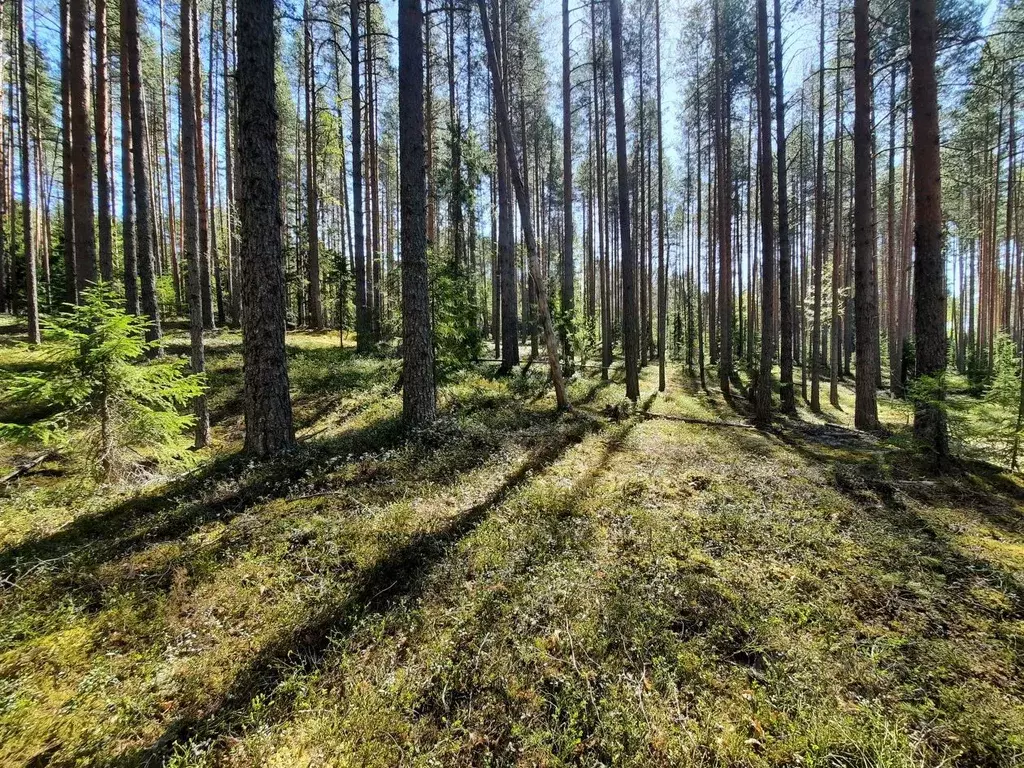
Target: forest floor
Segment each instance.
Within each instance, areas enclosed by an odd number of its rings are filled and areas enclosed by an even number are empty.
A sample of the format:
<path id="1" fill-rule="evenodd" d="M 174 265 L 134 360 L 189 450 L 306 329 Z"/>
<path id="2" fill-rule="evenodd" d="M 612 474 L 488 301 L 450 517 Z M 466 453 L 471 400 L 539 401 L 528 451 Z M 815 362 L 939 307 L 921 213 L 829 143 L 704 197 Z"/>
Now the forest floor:
<path id="1" fill-rule="evenodd" d="M 444 418 L 429 432 L 402 434 L 396 360 L 360 359 L 338 349 L 336 334 L 289 333 L 289 360 L 301 446 L 283 460 L 259 464 L 240 456 L 240 341 L 224 331 L 209 340 L 215 446 L 191 471 L 133 488 L 94 485 L 74 460 L 58 455 L 0 489 L 0 765 L 449 766 L 1005 766 L 1024 765 L 1024 490 L 1020 478 L 983 465 L 958 465 L 942 476 L 930 475 L 895 443 L 851 430 L 852 390 L 844 383 L 841 409 L 780 423 L 768 430 L 689 423 L 664 416 L 743 422 L 746 403 L 702 388 L 678 366 L 671 366 L 667 392 L 657 393 L 657 366 L 644 370 L 640 414 L 617 418 L 623 386 L 587 377 L 572 379 L 573 412 L 557 416 L 540 364 L 510 379 L 493 379 L 493 364 L 449 378 L 439 392 Z M 24 366 L 9 320 L 0 337 L 0 365 Z M 0 474 L 30 452 L 7 446 L 0 456 Z M 906 418 L 883 406 L 883 416 L 894 428 Z"/>

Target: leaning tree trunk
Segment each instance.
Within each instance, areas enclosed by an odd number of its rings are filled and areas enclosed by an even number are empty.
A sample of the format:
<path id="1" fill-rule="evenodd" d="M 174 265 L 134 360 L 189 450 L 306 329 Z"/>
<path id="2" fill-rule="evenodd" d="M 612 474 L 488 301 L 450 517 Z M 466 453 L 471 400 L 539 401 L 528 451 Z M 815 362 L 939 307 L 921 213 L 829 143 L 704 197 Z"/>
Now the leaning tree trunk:
<path id="1" fill-rule="evenodd" d="M 180 101 L 180 121 L 183 233 L 183 254 L 188 273 L 187 278 L 192 370 L 196 373 L 205 372 L 203 295 L 201 284 L 202 275 L 200 262 L 199 217 L 197 194 L 196 151 L 196 109 L 194 91 L 193 57 L 189 54 L 193 46 L 193 20 L 195 0 L 181 0 L 181 46 L 179 87 Z M 194 406 L 196 419 L 195 443 L 198 448 L 208 445 L 210 434 L 209 416 L 205 394 L 195 398 Z M 247 308 L 244 315 L 248 315 L 256 308 Z M 263 84 L 274 82 L 271 75 Z M 271 114 L 276 114 L 276 107 L 271 107 Z"/>
<path id="2" fill-rule="evenodd" d="M 294 437 L 285 348 L 285 305 L 284 260 L 280 211 L 280 189 L 275 68 L 274 0 L 238 0 L 236 8 L 237 40 L 238 191 L 240 286 L 244 373 L 245 451 L 258 456 L 274 455 L 294 445 Z M 201 316 L 193 318 L 193 327 L 201 325 Z"/>
<path id="3" fill-rule="evenodd" d="M 423 65 L 424 50 L 423 33 L 423 12 L 420 0 L 399 0 L 398 19 L 399 79 L 398 90 L 400 143 L 401 227 L 403 350 L 403 419 L 407 426 L 419 427 L 430 423 L 436 416 L 436 392 L 434 374 L 434 354 L 430 320 L 429 280 L 427 259 L 426 160 L 424 124 Z"/>
<path id="4" fill-rule="evenodd" d="M 869 42 L 869 0 L 854 0 L 854 71 L 855 79 L 854 158 L 855 192 L 854 205 L 855 247 L 855 313 L 857 370 L 856 375 L 855 424 L 859 429 L 877 429 L 878 421 L 876 397 L 878 349 L 878 314 L 874 251 L 875 225 L 872 207 L 872 191 L 873 165 L 871 111 L 871 68 Z"/>
<path id="5" fill-rule="evenodd" d="M 520 213 L 522 231 L 527 251 L 531 283 L 537 299 L 537 305 L 542 323 L 550 371 L 558 408 L 565 410 L 569 405 L 558 357 L 557 342 L 553 328 L 533 224 L 529 194 L 523 179 L 515 154 L 507 101 L 493 39 L 488 24 L 485 0 L 477 0 L 484 35 L 489 67 L 494 84 L 496 118 L 503 137 L 508 170 L 516 196 Z"/>
<path id="6" fill-rule="evenodd" d="M 626 395 L 635 404 L 639 398 L 638 366 L 639 348 L 639 336 L 634 257 L 629 205 L 629 181 L 626 138 L 623 74 L 621 2 L 617 0 L 609 0 L 612 46 L 614 104 L 616 142 L 618 195 L 623 309 L 623 344 L 626 373 Z"/>
<path id="7" fill-rule="evenodd" d="M 935 379 L 937 386 L 929 392 L 929 398 L 918 400 L 915 406 L 914 432 L 917 439 L 940 458 L 948 454 L 948 439 L 945 418 L 941 403 L 944 393 L 939 380 L 946 368 L 946 306 L 945 263 L 942 246 L 941 178 L 937 86 L 935 71 L 936 47 L 936 0 L 910 0 L 910 13 L 912 86 L 911 93 L 913 131 L 913 163 L 915 175 L 915 228 L 914 317 L 916 376 Z"/>

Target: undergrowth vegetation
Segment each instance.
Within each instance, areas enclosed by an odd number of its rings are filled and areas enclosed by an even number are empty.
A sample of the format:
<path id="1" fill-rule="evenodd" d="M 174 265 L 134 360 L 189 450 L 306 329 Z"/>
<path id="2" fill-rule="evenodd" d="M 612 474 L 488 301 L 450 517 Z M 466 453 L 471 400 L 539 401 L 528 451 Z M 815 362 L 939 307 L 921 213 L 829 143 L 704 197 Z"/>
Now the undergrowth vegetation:
<path id="1" fill-rule="evenodd" d="M 432 429 L 406 435 L 400 427 L 399 361 L 340 352 L 335 334 L 289 334 L 289 361 L 299 434 L 298 450 L 274 462 L 251 463 L 239 454 L 241 361 L 238 335 L 224 332 L 209 340 L 208 371 L 215 440 L 193 469 L 134 488 L 100 484 L 59 453 L 0 490 L 0 765 L 449 766 L 1010 766 L 1024 764 L 1024 540 L 1020 478 L 987 465 L 964 463 L 942 478 L 924 474 L 909 451 L 846 428 L 853 391 L 843 387 L 843 407 L 764 430 L 688 423 L 683 418 L 742 423 L 745 403 L 699 389 L 685 372 L 671 367 L 668 392 L 655 395 L 657 370 L 644 371 L 640 411 L 625 415 L 617 408 L 623 385 L 579 374 L 570 380 L 574 412 L 556 416 L 541 365 L 508 379 L 493 379 L 493 363 L 450 373 L 439 395 L 443 417 Z M 31 369 L 20 347 L 0 347 L 6 368 Z M 3 443 L 1 459 L 11 465 L 24 458 L 23 447 Z M 896 430 L 906 415 L 885 404 L 882 416 Z"/>

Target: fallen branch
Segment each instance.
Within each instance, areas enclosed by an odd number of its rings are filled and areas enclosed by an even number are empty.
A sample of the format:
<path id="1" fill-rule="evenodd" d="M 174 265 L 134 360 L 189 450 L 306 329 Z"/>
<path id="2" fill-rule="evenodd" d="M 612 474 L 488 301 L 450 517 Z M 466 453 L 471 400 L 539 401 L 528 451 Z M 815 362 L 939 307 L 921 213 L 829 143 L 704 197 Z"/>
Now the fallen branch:
<path id="1" fill-rule="evenodd" d="M 52 457 L 55 453 L 47 451 L 41 454 L 27 463 L 15 469 L 0 479 L 0 485 L 3 485 L 13 480 L 30 471 L 43 462 Z"/>
<path id="2" fill-rule="evenodd" d="M 702 419 L 689 417 L 676 416 L 646 412 L 642 412 L 639 414 L 642 418 L 651 419 L 661 419 L 705 426 L 716 427 L 726 427 L 753 430 L 757 428 L 754 425 L 745 423 Z"/>

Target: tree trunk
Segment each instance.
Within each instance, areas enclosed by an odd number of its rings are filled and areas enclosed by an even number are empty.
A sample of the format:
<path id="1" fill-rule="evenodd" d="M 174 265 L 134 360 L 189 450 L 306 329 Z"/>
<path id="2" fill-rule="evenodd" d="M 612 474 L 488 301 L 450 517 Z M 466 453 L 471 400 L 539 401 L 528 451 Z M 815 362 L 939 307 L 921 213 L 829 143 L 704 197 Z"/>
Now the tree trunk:
<path id="1" fill-rule="evenodd" d="M 371 331 L 369 325 L 369 314 L 367 305 L 364 242 L 362 165 L 362 123 L 360 93 L 360 72 L 359 17 L 360 0 L 350 0 L 350 50 L 352 101 L 352 161 L 354 264 L 356 314 L 356 352 L 368 352 L 372 345 Z"/>
<path id="2" fill-rule="evenodd" d="M 632 246 L 629 200 L 629 179 L 626 140 L 626 121 L 624 101 L 621 4 L 620 0 L 610 0 L 614 101 L 620 241 L 622 290 L 623 340 L 626 374 L 626 395 L 635 405 L 639 398 L 638 366 L 639 346 L 638 312 L 635 281 L 635 256 Z"/>
<path id="3" fill-rule="evenodd" d="M 531 283 L 536 293 L 539 312 L 542 320 L 551 378 L 554 386 L 558 409 L 564 409 L 569 407 L 558 356 L 557 342 L 552 325 L 531 214 L 529 194 L 518 166 L 514 151 L 508 107 L 495 48 L 487 18 L 485 0 L 477 0 L 487 50 L 488 62 L 495 87 L 495 107 L 499 127 L 503 134 L 508 169 L 517 198 L 522 228 L 530 266 Z"/>
<path id="4" fill-rule="evenodd" d="M 945 261 L 942 249 L 942 226 L 940 156 L 937 86 L 935 71 L 936 49 L 936 0 L 910 0 L 910 14 L 912 86 L 911 97 L 914 142 L 912 155 L 915 174 L 915 228 L 914 321 L 917 376 L 935 379 L 936 387 L 915 404 L 915 438 L 940 458 L 948 454 L 948 439 L 944 413 L 940 403 L 944 396 L 941 379 L 946 367 L 946 308 Z"/>
<path id="5" fill-rule="evenodd" d="M 18 68 L 20 107 L 19 130 L 20 175 L 22 204 L 22 227 L 25 267 L 26 309 L 28 332 L 28 341 L 33 344 L 38 344 L 41 340 L 38 303 L 36 258 L 32 216 L 33 205 L 30 186 L 31 168 L 29 138 L 28 84 L 26 58 L 24 0 L 17 0 L 16 5 L 18 36 Z"/>
<path id="6" fill-rule="evenodd" d="M 574 321 L 573 313 L 574 307 L 573 210 L 572 127 L 570 44 L 569 0 L 562 0 L 562 98 L 563 138 L 563 252 L 562 257 L 561 306 L 562 321 L 561 325 L 563 360 L 567 375 L 572 372 L 573 356 L 571 337 Z"/>
<path id="7" fill-rule="evenodd" d="M 76 266 L 76 281 L 78 294 L 96 281 L 96 252 L 95 243 L 92 152 L 91 135 L 92 131 L 89 45 L 88 0 L 67 0 L 69 9 L 69 71 L 72 177 L 72 193 L 74 197 L 73 231 Z"/>
<path id="8" fill-rule="evenodd" d="M 429 282 L 427 258 L 426 163 L 424 126 L 423 65 L 424 52 L 423 31 L 423 13 L 420 0 L 400 0 L 398 14 L 399 80 L 398 84 L 400 145 L 402 297 L 403 341 L 403 420 L 407 426 L 418 427 L 428 424 L 436 418 L 436 392 L 434 374 L 434 355 L 430 316 Z"/>
<path id="9" fill-rule="evenodd" d="M 107 46 L 107 9 L 106 0 L 95 0 L 95 107 L 95 126 L 97 165 L 97 184 L 99 255 L 100 276 L 104 282 L 109 283 L 113 278 L 113 254 L 108 156 L 109 132 L 109 100 Z"/>
<path id="10" fill-rule="evenodd" d="M 283 267 L 284 259 L 281 226 L 277 110 L 275 80 L 276 47 L 273 0 L 237 0 L 236 13 L 238 43 L 237 68 L 239 251 L 241 292 L 245 414 L 245 451 L 260 457 L 278 453 L 294 445 L 294 436 L 285 347 L 285 289 Z"/>
<path id="11" fill-rule="evenodd" d="M 138 315 L 140 310 L 136 241 L 135 237 L 136 225 L 134 176 L 132 162 L 132 147 L 130 105 L 130 89 L 125 40 L 125 36 L 122 30 L 120 54 L 120 111 L 121 133 L 122 207 L 122 228 L 125 294 L 127 311 L 131 314 Z"/>
<path id="12" fill-rule="evenodd" d="M 310 18 L 308 1 L 304 7 L 304 36 L 306 52 L 304 74 L 306 81 L 306 123 L 305 128 L 307 215 L 307 256 L 306 260 L 308 291 L 308 324 L 310 328 L 318 330 L 323 328 L 325 322 L 321 296 L 319 236 L 319 209 L 317 167 L 317 109 L 314 61 L 315 50 Z"/>
<path id="13" fill-rule="evenodd" d="M 664 167 L 663 127 L 662 114 L 661 51 L 660 45 L 661 31 L 660 0 L 655 0 L 656 95 L 657 109 L 657 132 L 658 220 L 658 293 L 657 316 L 657 347 L 659 366 L 659 391 L 664 392 L 666 388 L 666 329 L 668 296 L 665 234 Z"/>
<path id="14" fill-rule="evenodd" d="M 875 221 L 872 208 L 873 194 L 872 189 L 873 167 L 871 105 L 871 70 L 869 32 L 869 0 L 854 0 L 854 71 L 855 79 L 854 158 L 855 191 L 854 206 L 855 246 L 855 266 L 856 382 L 855 425 L 861 429 L 877 429 L 879 425 L 876 399 L 878 346 L 878 314 L 874 251 Z"/>
<path id="15" fill-rule="evenodd" d="M 195 0 L 181 0 L 181 45 L 179 90 L 180 98 L 180 123 L 182 179 L 183 255 L 188 271 L 187 276 L 192 369 L 196 374 L 205 372 L 203 297 L 201 285 L 202 275 L 200 260 L 199 223 L 197 176 L 197 118 L 194 89 L 195 77 L 192 70 L 195 59 L 190 53 L 194 47 Z M 197 448 L 208 445 L 210 434 L 209 417 L 205 395 L 200 395 L 194 403 L 196 421 L 195 442 Z M 274 81 L 272 71 L 270 76 L 262 80 L 261 88 Z M 243 0 L 239 5 L 258 4 L 260 0 Z M 249 305 L 246 316 L 258 311 L 254 305 Z M 267 109 L 267 114 L 275 114 L 275 105 Z M 252 34 L 259 35 L 258 31 L 254 29 Z M 258 9 L 253 9 L 252 13 L 258 13 Z"/>
<path id="16" fill-rule="evenodd" d="M 150 321 L 146 336 L 148 341 L 160 341 L 161 329 L 156 289 L 156 270 L 154 254 L 149 177 L 145 153 L 146 135 L 137 0 L 121 0 L 122 24 L 122 55 L 127 54 L 130 102 L 131 135 L 136 224 L 135 237 L 136 260 L 141 284 L 141 308 Z"/>
<path id="17" fill-rule="evenodd" d="M 815 173 L 815 210 L 814 239 L 812 261 L 814 299 L 811 344 L 811 410 L 816 413 L 820 412 L 820 375 L 822 343 L 821 323 L 824 256 L 826 223 L 825 218 L 824 139 L 825 87 L 825 59 L 824 55 L 825 15 L 825 1 L 820 0 L 818 103 L 816 164 Z"/>
<path id="18" fill-rule="evenodd" d="M 762 293 L 761 312 L 761 341 L 760 360 L 754 394 L 754 410 L 755 420 L 765 425 L 771 421 L 772 392 L 772 367 L 775 344 L 773 316 L 774 306 L 774 215 L 771 133 L 771 113 L 768 52 L 767 13 L 767 0 L 757 0 L 757 96 L 759 117 L 758 140 L 758 160 L 762 263 L 761 282 Z"/>
<path id="19" fill-rule="evenodd" d="M 786 135 L 781 0 L 774 0 L 774 60 L 776 115 L 776 132 L 778 191 L 779 288 L 780 338 L 780 410 L 786 414 L 795 414 L 796 408 L 793 375 L 793 321 L 794 317 L 791 286 L 792 278 L 792 249 L 790 237 L 788 184 L 787 177 L 787 139 Z"/>

